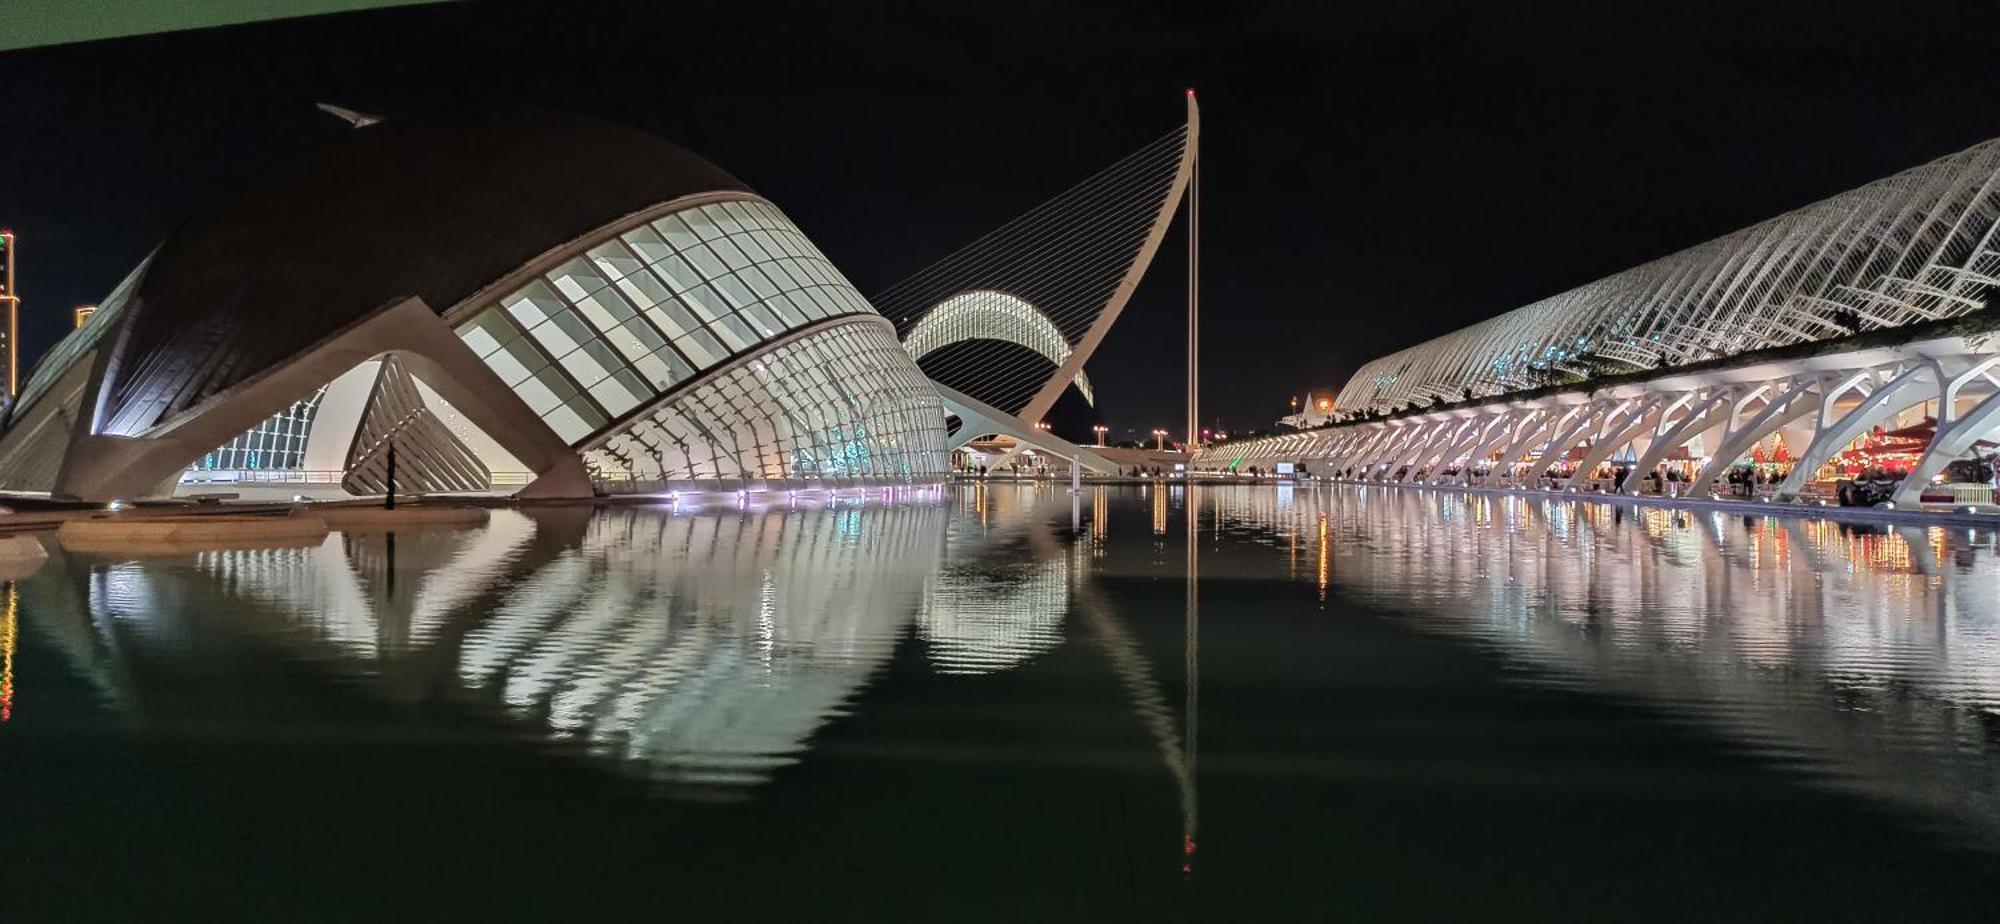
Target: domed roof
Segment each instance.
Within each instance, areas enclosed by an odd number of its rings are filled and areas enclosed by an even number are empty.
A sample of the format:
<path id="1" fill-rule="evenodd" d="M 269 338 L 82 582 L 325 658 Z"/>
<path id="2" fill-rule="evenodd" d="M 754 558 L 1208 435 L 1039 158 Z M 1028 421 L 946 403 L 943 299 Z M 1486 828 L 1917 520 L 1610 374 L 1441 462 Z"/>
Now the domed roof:
<path id="1" fill-rule="evenodd" d="M 191 215 L 154 252 L 126 310 L 127 325 L 106 383 L 102 432 L 133 435 L 263 371 L 387 303 L 416 295 L 440 313 L 546 251 L 625 216 L 682 196 L 715 191 L 749 191 L 740 181 L 700 157 L 646 132 L 590 118 L 542 110 L 482 109 L 415 118 L 395 118 L 343 133 L 338 139 L 276 165 Z"/>

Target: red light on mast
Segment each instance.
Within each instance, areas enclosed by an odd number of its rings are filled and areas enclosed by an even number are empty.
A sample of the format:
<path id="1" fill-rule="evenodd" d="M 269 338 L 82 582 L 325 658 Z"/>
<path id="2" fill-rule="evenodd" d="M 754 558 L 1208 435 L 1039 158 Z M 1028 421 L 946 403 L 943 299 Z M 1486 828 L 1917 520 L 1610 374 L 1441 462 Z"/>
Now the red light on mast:
<path id="1" fill-rule="evenodd" d="M 1189 86 L 1185 91 L 1185 95 L 1189 98 L 1194 98 L 1196 94 L 1195 88 Z"/>

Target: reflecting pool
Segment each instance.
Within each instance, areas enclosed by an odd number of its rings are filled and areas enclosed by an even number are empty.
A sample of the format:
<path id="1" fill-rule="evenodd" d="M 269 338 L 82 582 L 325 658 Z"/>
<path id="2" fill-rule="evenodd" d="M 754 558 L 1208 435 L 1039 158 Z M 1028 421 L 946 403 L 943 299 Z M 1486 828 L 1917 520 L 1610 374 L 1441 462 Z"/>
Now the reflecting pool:
<path id="1" fill-rule="evenodd" d="M 519 919 L 641 913 L 754 920 L 1237 920 L 1256 916 L 1382 918 L 1986 917 L 2000 874 L 2000 531 L 1892 528 L 1438 491 L 1268 487 L 1056 488 L 1010 485 L 857 497 L 773 496 L 705 505 L 497 509 L 482 528 L 335 534 L 314 547 L 211 550 L 141 557 L 63 553 L 0 586 L 0 920 Z"/>

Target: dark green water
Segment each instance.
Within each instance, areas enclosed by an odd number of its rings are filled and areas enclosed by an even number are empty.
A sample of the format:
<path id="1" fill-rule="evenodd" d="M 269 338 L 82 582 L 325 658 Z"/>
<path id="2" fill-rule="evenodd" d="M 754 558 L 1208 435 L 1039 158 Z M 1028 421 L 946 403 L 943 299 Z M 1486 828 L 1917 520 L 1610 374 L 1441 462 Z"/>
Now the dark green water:
<path id="1" fill-rule="evenodd" d="M 1130 488 L 1067 493 L 1010 486 L 904 500 L 497 512 L 484 529 L 335 536 L 319 547 L 128 558 L 63 554 L 0 590 L 0 640 L 7 643 L 0 778 L 0 920 L 675 920 L 1986 919 L 2000 893 L 2000 575 L 1993 531 L 1883 530 L 1409 491 L 1201 488 L 1191 611 L 1186 497 Z"/>

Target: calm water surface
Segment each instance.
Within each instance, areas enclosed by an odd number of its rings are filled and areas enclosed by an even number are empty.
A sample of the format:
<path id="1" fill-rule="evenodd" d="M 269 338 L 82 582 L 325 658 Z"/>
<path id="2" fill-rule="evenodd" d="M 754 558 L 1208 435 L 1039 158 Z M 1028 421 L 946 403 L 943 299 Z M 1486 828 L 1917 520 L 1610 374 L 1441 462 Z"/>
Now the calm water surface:
<path id="1" fill-rule="evenodd" d="M 125 558 L 63 554 L 0 589 L 0 920 L 475 920 L 658 916 L 683 920 L 1824 919 L 1990 919 L 2000 887 L 2000 562 L 1995 531 L 1883 528 L 1410 490 L 1247 488 L 1057 490 L 1005 485 L 874 500 L 682 507 L 497 511 L 483 529 L 335 535 L 319 546 Z"/>

